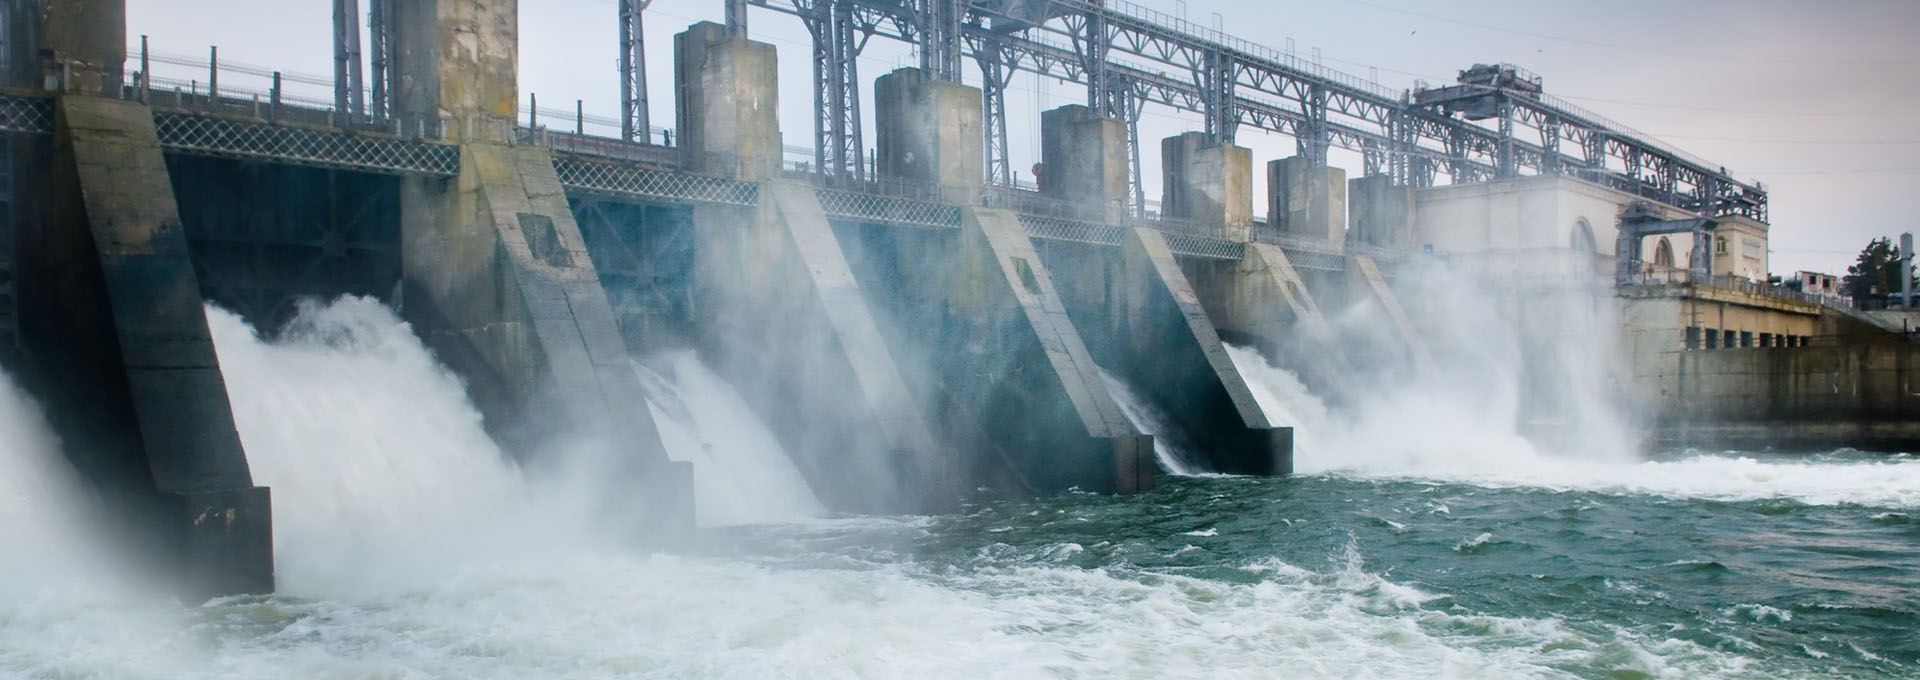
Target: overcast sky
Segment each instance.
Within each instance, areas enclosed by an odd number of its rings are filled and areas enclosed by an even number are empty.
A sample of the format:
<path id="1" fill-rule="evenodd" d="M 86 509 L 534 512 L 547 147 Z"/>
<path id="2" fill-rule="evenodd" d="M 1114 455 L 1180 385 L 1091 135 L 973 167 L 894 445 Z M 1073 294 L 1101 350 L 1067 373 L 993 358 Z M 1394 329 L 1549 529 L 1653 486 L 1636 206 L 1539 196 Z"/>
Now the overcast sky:
<path id="1" fill-rule="evenodd" d="M 1604 3 L 1543 0 L 1189 0 L 1138 0 L 1139 4 L 1208 25 L 1218 20 L 1229 33 L 1301 55 L 1400 90 L 1419 80 L 1450 82 L 1458 70 L 1477 62 L 1512 62 L 1544 76 L 1546 90 L 1767 185 L 1772 196 L 1772 270 L 1780 275 L 1807 268 L 1841 274 L 1868 239 L 1915 230 L 1920 203 L 1920 3 L 1913 0 L 1619 0 Z M 222 61 L 323 77 L 331 74 L 330 3 L 323 0 L 128 0 L 130 42 L 149 34 L 157 54 L 204 57 L 209 45 L 219 45 Z M 542 109 L 571 109 L 581 99 L 589 116 L 612 118 L 617 110 L 616 29 L 614 0 L 521 0 L 521 92 L 539 94 Z M 794 18 L 755 9 L 750 26 L 754 37 L 779 48 L 783 131 L 787 145 L 811 147 L 812 106 L 806 33 Z M 697 20 L 720 20 L 722 0 L 656 0 L 646 14 L 652 116 L 656 127 L 672 122 L 671 36 Z M 1022 75 L 1008 101 L 1014 168 L 1024 170 L 1038 158 L 1038 111 L 1085 100 L 1079 86 Z M 1142 124 L 1149 199 L 1158 199 L 1157 139 L 1199 127 L 1199 116 L 1150 106 Z M 1237 141 L 1254 150 L 1257 196 L 1264 196 L 1264 162 L 1294 153 L 1293 140 L 1242 127 Z M 918 63 L 907 46 L 876 39 L 863 54 L 859 68 L 866 83 L 889 70 Z M 242 75 L 227 73 L 222 87 L 265 89 Z M 1358 175 L 1358 156 L 1336 153 L 1332 161 Z M 155 67 L 159 77 L 193 78 L 188 68 Z"/>

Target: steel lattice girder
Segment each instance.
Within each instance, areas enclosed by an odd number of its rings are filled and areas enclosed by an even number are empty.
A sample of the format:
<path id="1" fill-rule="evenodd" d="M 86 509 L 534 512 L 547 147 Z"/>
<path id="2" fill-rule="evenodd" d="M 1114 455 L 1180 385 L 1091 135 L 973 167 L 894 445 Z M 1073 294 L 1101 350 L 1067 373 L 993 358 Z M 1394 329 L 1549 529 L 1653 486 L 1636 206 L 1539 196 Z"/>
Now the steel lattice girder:
<path id="1" fill-rule="evenodd" d="M 988 37 L 998 38 L 1006 66 L 1105 88 L 1118 74 L 1133 76 L 1185 72 L 1190 78 L 1160 77 L 1163 96 L 1146 99 L 1204 114 L 1225 108 L 1216 100 L 1212 107 L 1197 84 L 1207 82 L 1209 54 L 1222 55 L 1231 65 L 1210 67 L 1214 74 L 1231 72 L 1233 95 L 1231 124 L 1246 124 L 1307 140 L 1302 148 L 1313 158 L 1319 140 L 1363 153 L 1385 153 L 1411 184 L 1432 184 L 1432 171 L 1445 166 L 1456 181 L 1475 181 L 1496 176 L 1500 167 L 1546 173 L 1564 171 L 1556 145 L 1522 140 L 1518 125 L 1553 131 L 1562 139 L 1600 138 L 1581 175 L 1636 193 L 1710 213 L 1734 212 L 1765 220 L 1766 193 L 1693 159 L 1551 98 L 1513 97 L 1507 133 L 1415 106 L 1405 94 L 1225 36 L 1200 36 L 1172 27 L 1172 19 L 1122 1 L 1052 0 L 1044 17 L 1009 15 L 1006 0 L 972 0 L 965 28 L 968 46 L 978 55 Z M 912 0 L 843 0 L 879 17 L 876 33 L 913 42 L 922 6 Z M 1101 47 L 1111 57 L 1092 73 L 1080 56 L 1089 49 L 1069 47 L 1091 25 L 1102 26 L 1111 43 Z M 754 5 L 796 14 L 795 0 L 752 0 Z M 1115 58 L 1144 58 L 1138 67 Z M 1002 20 L 1014 26 L 1012 30 L 994 30 Z M 1132 77 L 1127 81 L 1152 83 L 1155 79 Z M 1626 172 L 1608 167 L 1617 160 Z M 1642 174 L 1653 167 L 1666 174 Z"/>

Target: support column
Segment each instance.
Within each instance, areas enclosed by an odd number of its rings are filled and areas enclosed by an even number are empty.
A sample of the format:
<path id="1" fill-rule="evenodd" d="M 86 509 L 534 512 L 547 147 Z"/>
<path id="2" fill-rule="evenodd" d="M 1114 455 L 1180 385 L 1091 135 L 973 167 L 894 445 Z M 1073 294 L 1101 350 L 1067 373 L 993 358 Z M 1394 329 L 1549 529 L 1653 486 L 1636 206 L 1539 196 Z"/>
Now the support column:
<path id="1" fill-rule="evenodd" d="M 1290 474 L 1292 429 L 1272 426 L 1223 347 L 1219 334 L 1160 232 L 1142 227 L 1129 228 L 1120 252 L 1100 247 L 1049 244 L 1047 254 L 1065 302 L 1093 357 L 1111 373 L 1127 382 L 1144 399 L 1168 416 L 1215 471 L 1244 474 Z"/>
<path id="2" fill-rule="evenodd" d="M 880 331 L 811 185 L 770 181 L 761 185 L 757 210 L 705 205 L 694 210 L 694 305 L 701 350 L 732 383 L 740 386 L 755 411 L 779 437 L 823 503 L 836 510 L 874 513 L 923 512 L 950 508 L 959 491 L 952 486 L 951 453 L 937 447 Z"/>
<path id="3" fill-rule="evenodd" d="M 1128 191 L 1127 133 L 1124 121 L 1097 116 L 1084 106 L 1070 105 L 1042 113 L 1042 174 L 1039 178 L 1042 192 L 1049 196 L 1073 203 L 1083 219 L 1106 222 L 1119 222 L 1125 219 Z"/>
<path id="4" fill-rule="evenodd" d="M 1348 276 L 1348 288 L 1352 300 L 1369 300 L 1381 306 L 1408 352 L 1416 356 L 1423 352 L 1423 346 L 1396 294 L 1391 289 L 1372 257 L 1362 254 L 1349 255 L 1346 269 Z"/>
<path id="5" fill-rule="evenodd" d="M 1405 251 L 1413 248 L 1414 191 L 1412 187 L 1395 184 L 1392 177 L 1383 174 L 1353 179 L 1348 182 L 1349 190 L 1352 240 L 1357 243 L 1393 250 Z"/>
<path id="6" fill-rule="evenodd" d="M 778 98 L 775 48 L 771 45 L 729 35 L 725 26 L 704 21 L 675 36 L 678 143 L 688 171 L 755 180 L 777 178 L 783 150 L 777 116 Z"/>
<path id="7" fill-rule="evenodd" d="M 855 268 L 867 281 L 886 281 L 892 290 L 874 300 L 907 364 L 923 373 L 910 375 L 933 401 L 928 413 L 940 436 L 955 448 L 965 488 L 985 487 L 1009 494 L 1054 493 L 1077 487 L 1085 491 L 1130 493 L 1152 489 L 1158 475 L 1151 438 L 1136 431 L 1113 399 L 1077 330 L 1071 323 L 1049 273 L 1014 212 L 967 207 L 958 232 L 877 227 L 860 227 L 860 259 Z"/>
<path id="8" fill-rule="evenodd" d="M 1182 268 L 1188 275 L 1196 293 L 1222 338 L 1229 342 L 1256 347 L 1271 359 L 1291 339 L 1304 339 L 1313 335 L 1292 333 L 1299 328 L 1316 333 L 1327 329 L 1327 322 L 1317 302 L 1281 247 L 1265 243 L 1248 243 L 1243 258 L 1234 262 L 1195 260 L 1181 261 Z M 1338 351 L 1336 346 L 1321 351 Z"/>
<path id="9" fill-rule="evenodd" d="M 52 172 L 40 182 L 43 219 L 24 222 L 21 237 L 21 337 L 33 383 L 77 469 L 153 525 L 140 528 L 175 541 L 164 548 L 175 561 L 189 597 L 273 591 L 270 492 L 253 484 L 206 321 L 203 303 L 150 110 L 134 102 L 74 94 L 56 100 Z"/>
<path id="10" fill-rule="evenodd" d="M 837 510 L 859 512 L 919 512 L 951 508 L 957 498 L 952 453 L 938 447 L 853 274 L 812 186 L 773 180 L 760 183 L 757 207 L 703 206 L 694 208 L 694 313 L 702 352 L 736 386 L 780 439 L 822 502 Z M 773 46 L 721 34 L 716 24 L 697 24 L 677 37 L 682 102 L 680 133 L 692 152 L 743 159 L 736 167 L 744 177 L 767 179 L 767 159 L 777 160 L 779 144 Z M 972 181 L 978 182 L 979 146 L 947 160 L 973 163 Z"/>
<path id="11" fill-rule="evenodd" d="M 1283 234 L 1326 241 L 1337 249 L 1343 247 L 1346 241 L 1347 213 L 1347 186 L 1344 169 L 1315 165 L 1306 157 L 1297 156 L 1268 162 L 1269 225 Z"/>
<path id="12" fill-rule="evenodd" d="M 514 1 L 433 0 L 396 6 L 396 23 L 402 37 L 438 36 L 430 45 L 403 39 L 395 60 L 402 87 L 396 102 L 401 116 L 440 116 L 450 140 L 460 143 L 460 175 L 453 181 L 411 178 L 403 181 L 403 314 L 438 357 L 463 378 L 490 431 L 504 449 L 525 461 L 540 460 L 564 444 L 589 441 L 601 456 L 566 460 L 567 465 L 593 464 L 609 483 L 608 492 L 630 494 L 649 530 L 669 540 L 692 526 L 691 466 L 666 457 L 613 314 L 546 149 L 509 145 L 516 104 L 517 7 Z"/>
<path id="13" fill-rule="evenodd" d="M 174 579 L 186 599 L 273 591 L 270 491 L 253 484 L 204 313 L 204 304 L 151 112 L 145 105 L 118 99 L 125 42 L 124 4 L 114 0 L 76 0 L 50 3 L 13 3 L 7 23 L 13 83 L 56 91 L 52 137 L 15 136 L 9 144 L 15 165 L 13 206 L 21 356 L 19 376 L 44 406 L 69 460 L 124 523 L 123 534 Z"/>
<path id="14" fill-rule="evenodd" d="M 917 69 L 903 68 L 877 79 L 875 86 L 878 173 L 883 182 L 894 180 L 937 187 L 943 201 L 965 205 L 977 204 L 983 189 L 982 110 L 980 90 L 956 82 L 929 80 Z"/>
<path id="15" fill-rule="evenodd" d="M 1165 192 L 1161 208 L 1163 216 L 1188 220 L 1204 225 L 1223 227 L 1227 236 L 1240 241 L 1249 241 L 1252 222 L 1251 201 L 1251 151 L 1230 143 L 1210 144 L 1205 133 L 1191 132 L 1163 139 L 1163 172 Z"/>

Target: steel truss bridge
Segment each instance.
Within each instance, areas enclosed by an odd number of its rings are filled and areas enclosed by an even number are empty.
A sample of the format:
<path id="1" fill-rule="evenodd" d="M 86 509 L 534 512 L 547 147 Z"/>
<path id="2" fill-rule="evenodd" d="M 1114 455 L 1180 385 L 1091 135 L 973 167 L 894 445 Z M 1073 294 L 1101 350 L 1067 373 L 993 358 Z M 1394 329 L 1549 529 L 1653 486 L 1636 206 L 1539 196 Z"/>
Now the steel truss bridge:
<path id="1" fill-rule="evenodd" d="M 1122 0 L 729 0 L 729 23 L 744 31 L 747 5 L 799 17 L 812 34 L 818 116 L 815 133 L 819 167 L 830 176 L 864 178 L 856 57 L 873 36 L 917 44 L 922 70 L 933 77 L 959 82 L 964 61 L 977 65 L 983 89 L 988 179 L 997 183 L 1011 182 L 1004 93 L 1015 72 L 1035 73 L 1085 85 L 1088 108 L 1128 123 L 1136 206 L 1142 203 L 1137 126 L 1144 103 L 1200 113 L 1210 142 L 1231 143 L 1241 125 L 1293 137 L 1300 155 L 1322 166 L 1332 146 L 1360 153 L 1364 175 L 1390 174 L 1398 183 L 1418 187 L 1435 186 L 1443 172 L 1453 184 L 1533 174 L 1569 174 L 1708 215 L 1740 215 L 1767 221 L 1765 188 L 1737 181 L 1723 169 L 1552 96 L 1499 86 L 1455 86 L 1489 99 L 1491 114 L 1481 123 L 1454 116 L 1442 105 L 1416 103 L 1411 92 L 1399 92 Z"/>

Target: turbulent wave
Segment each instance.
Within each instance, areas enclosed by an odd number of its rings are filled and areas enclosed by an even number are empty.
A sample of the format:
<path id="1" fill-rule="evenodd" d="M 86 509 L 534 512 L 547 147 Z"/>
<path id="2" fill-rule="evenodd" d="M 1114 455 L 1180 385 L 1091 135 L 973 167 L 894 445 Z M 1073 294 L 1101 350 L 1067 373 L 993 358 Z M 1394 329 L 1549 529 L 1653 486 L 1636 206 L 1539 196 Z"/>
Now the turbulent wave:
<path id="1" fill-rule="evenodd" d="M 1540 446 L 1521 433 L 1510 412 L 1489 412 L 1474 394 L 1459 390 L 1412 386 L 1377 394 L 1357 409 L 1334 414 L 1293 376 L 1248 348 L 1229 346 L 1229 354 L 1251 385 L 1256 399 L 1275 422 L 1296 427 L 1296 470 L 1301 473 L 1439 480 L 1481 484 L 1596 490 L 1729 500 L 1785 498 L 1819 506 L 1846 503 L 1892 507 L 1920 507 L 1920 460 L 1900 456 L 1881 459 L 1818 457 L 1795 461 L 1758 459 L 1741 455 L 1699 454 L 1668 461 L 1586 456 L 1576 451 L 1558 451 Z"/>
<path id="2" fill-rule="evenodd" d="M 1370 575 L 1356 553 L 1333 571 L 1313 571 L 1271 558 L 1246 564 L 1233 582 L 1128 570 L 1087 569 L 1018 560 L 980 562 L 949 576 L 933 564 L 867 563 L 836 569 L 777 569 L 736 560 L 661 557 L 582 559 L 537 570 L 475 574 L 415 593 L 396 604 L 276 601 L 236 604 L 195 628 L 219 641 L 216 653 L 118 637 L 91 619 L 79 622 L 71 651 L 98 675 L 113 676 L 161 673 L 183 677 L 433 676 L 471 678 L 570 677 L 749 678 L 782 677 L 903 678 L 1152 677 L 1156 678 L 1415 677 L 1559 678 L 1569 669 L 1605 668 L 1630 677 L 1713 677 L 1735 674 L 1742 659 L 1688 643 L 1578 630 L 1554 619 L 1482 615 L 1433 605 L 1439 596 Z M 182 660 L 182 653 L 211 656 L 197 667 Z"/>

